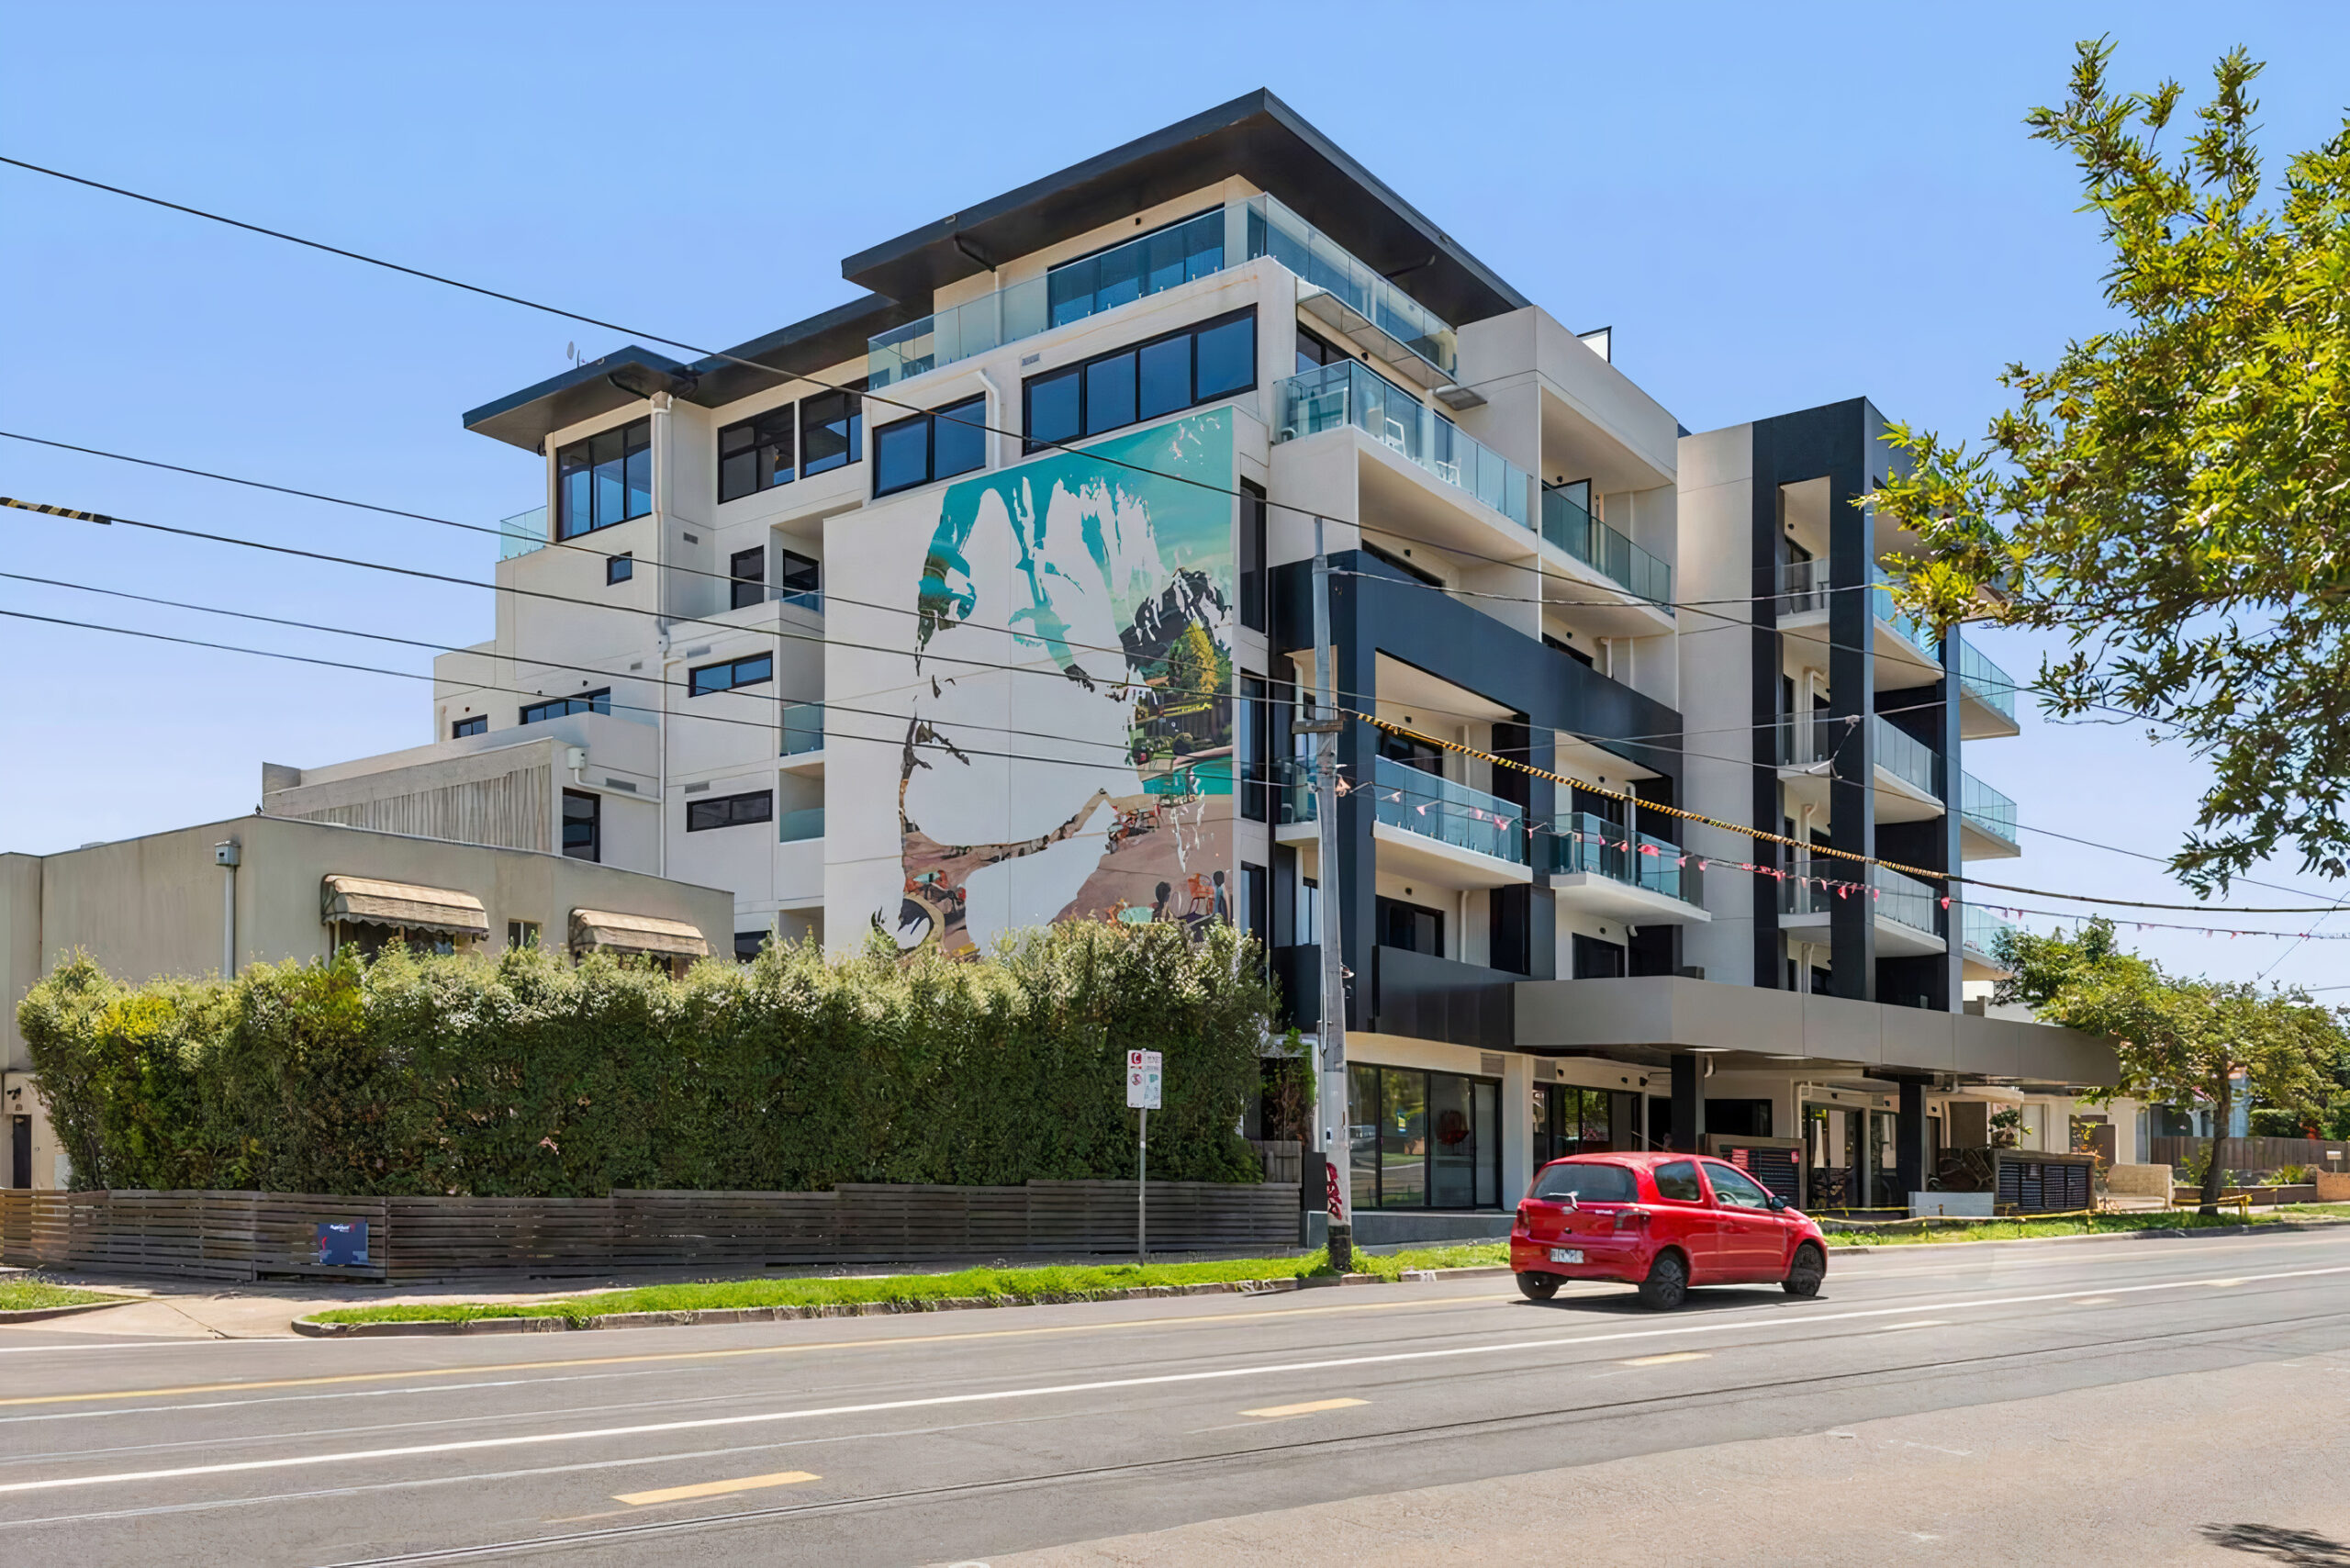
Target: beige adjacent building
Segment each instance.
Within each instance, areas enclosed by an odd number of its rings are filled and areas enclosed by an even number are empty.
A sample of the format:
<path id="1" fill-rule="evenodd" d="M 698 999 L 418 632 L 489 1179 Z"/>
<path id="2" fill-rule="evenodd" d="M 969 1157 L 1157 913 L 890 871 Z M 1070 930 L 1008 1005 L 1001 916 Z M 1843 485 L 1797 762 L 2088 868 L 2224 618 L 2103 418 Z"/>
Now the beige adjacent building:
<path id="1" fill-rule="evenodd" d="M 47 1125 L 15 1007 L 33 983 L 79 950 L 124 979 L 230 972 L 254 962 L 325 959 L 344 943 L 373 951 L 394 941 L 449 951 L 543 946 L 643 954 L 677 963 L 729 948 L 733 894 L 538 849 L 465 843 L 331 823 L 253 815 L 46 855 L 0 854 L 0 985 L 7 1006 L 0 1017 L 0 1114 L 7 1116 L 9 1142 L 1 1170 L 12 1187 L 67 1186 L 72 1173 Z"/>

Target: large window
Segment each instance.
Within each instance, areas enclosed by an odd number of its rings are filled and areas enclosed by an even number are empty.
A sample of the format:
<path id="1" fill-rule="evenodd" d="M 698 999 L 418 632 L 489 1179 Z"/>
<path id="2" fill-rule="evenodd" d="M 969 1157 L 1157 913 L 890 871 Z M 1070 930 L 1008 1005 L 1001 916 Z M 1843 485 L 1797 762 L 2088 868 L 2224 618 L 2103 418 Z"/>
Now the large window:
<path id="1" fill-rule="evenodd" d="M 487 733 L 487 715 L 478 714 L 454 721 L 452 725 L 452 738 L 460 738 Z"/>
<path id="2" fill-rule="evenodd" d="M 1240 797 L 1241 815 L 1248 821 L 1269 820 L 1270 794 L 1273 782 L 1269 756 L 1270 706 L 1265 678 L 1246 673 L 1240 677 L 1240 700 L 1235 722 L 1237 789 Z"/>
<path id="3" fill-rule="evenodd" d="M 607 688 L 524 705 L 520 708 L 519 722 L 528 724 L 577 713 L 594 712 L 609 714 L 611 710 L 610 689 Z"/>
<path id="4" fill-rule="evenodd" d="M 746 420 L 722 428 L 718 432 L 719 498 L 723 503 L 791 482 L 794 476 L 796 405 L 785 404 Z"/>
<path id="5" fill-rule="evenodd" d="M 1443 957 L 1443 916 L 1442 912 L 1382 895 L 1375 899 L 1375 925 L 1379 946 L 1399 948 L 1438 958 Z"/>
<path id="6" fill-rule="evenodd" d="M 1351 1063 L 1348 1070 L 1350 1164 L 1355 1204 L 1364 1208 L 1495 1208 L 1501 1204 L 1500 1083 L 1495 1080 Z"/>
<path id="7" fill-rule="evenodd" d="M 1024 384 L 1026 450 L 1102 433 L 1248 390 L 1255 386 L 1255 316 L 1252 310 L 1216 319 L 1152 341 L 1031 378 Z"/>
<path id="8" fill-rule="evenodd" d="M 878 497 L 984 467 L 986 459 L 986 398 L 982 395 L 876 429 L 874 493 Z"/>
<path id="9" fill-rule="evenodd" d="M 691 833 L 726 827 L 767 823 L 772 820 L 772 790 L 763 790 L 722 797 L 710 797 L 688 801 L 687 804 L 687 832 Z"/>
<path id="10" fill-rule="evenodd" d="M 730 558 L 730 578 L 731 608 L 738 609 L 761 603 L 765 598 L 767 566 L 765 546 L 733 553 Z"/>
<path id="11" fill-rule="evenodd" d="M 773 655 L 763 654 L 694 668 L 689 673 L 689 697 L 698 697 L 764 683 L 771 679 Z"/>
<path id="12" fill-rule="evenodd" d="M 600 797 L 591 792 L 565 790 L 562 794 L 563 814 L 562 853 L 566 857 L 595 862 L 600 861 Z"/>
<path id="13" fill-rule="evenodd" d="M 604 431 L 560 449 L 557 454 L 557 539 L 567 539 L 651 513 L 653 481 L 649 418 Z"/>
<path id="14" fill-rule="evenodd" d="M 1532 1089 L 1532 1152 L 1536 1164 L 1580 1153 L 1606 1152 L 1614 1148 L 1609 1091 L 1552 1083 L 1536 1083 Z"/>
<path id="15" fill-rule="evenodd" d="M 862 381 L 853 384 L 858 390 L 829 391 L 804 398 L 799 403 L 802 476 L 809 476 L 860 461 L 863 441 Z"/>

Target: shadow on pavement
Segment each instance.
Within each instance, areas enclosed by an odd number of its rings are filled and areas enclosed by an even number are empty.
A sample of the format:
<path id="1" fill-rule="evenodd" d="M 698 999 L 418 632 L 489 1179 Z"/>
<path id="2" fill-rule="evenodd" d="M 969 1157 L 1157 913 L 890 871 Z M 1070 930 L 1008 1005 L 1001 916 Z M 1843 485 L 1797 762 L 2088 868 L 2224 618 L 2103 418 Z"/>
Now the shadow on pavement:
<path id="1" fill-rule="evenodd" d="M 1774 1286 L 1760 1288 L 1703 1287 L 1692 1291 L 1680 1307 L 1665 1314 L 1643 1306 L 1632 1288 L 1627 1286 L 1618 1294 L 1555 1298 L 1547 1302 L 1522 1301 L 1518 1305 L 1530 1308 L 1640 1317 L 1659 1317 L 1755 1306 L 1776 1303 L 1794 1307 L 1810 1304 L 1789 1296 Z M 1816 1300 L 1827 1301 L 1825 1294 Z"/>
<path id="2" fill-rule="evenodd" d="M 2350 1545 L 2312 1532 L 2266 1525 L 2239 1524 L 2202 1526 L 2200 1533 L 2216 1547 L 2267 1558 L 2298 1568 L 2350 1568 Z"/>

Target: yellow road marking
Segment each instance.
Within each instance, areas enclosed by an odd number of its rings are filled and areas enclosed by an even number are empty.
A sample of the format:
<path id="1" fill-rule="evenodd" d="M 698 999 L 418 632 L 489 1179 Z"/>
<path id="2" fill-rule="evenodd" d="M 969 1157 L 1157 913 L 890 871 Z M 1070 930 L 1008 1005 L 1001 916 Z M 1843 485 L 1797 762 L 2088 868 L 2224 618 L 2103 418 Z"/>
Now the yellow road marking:
<path id="1" fill-rule="evenodd" d="M 1709 1358 L 1710 1352 L 1684 1351 L 1661 1354 L 1628 1360 L 1620 1364 L 1630 1367 L 1641 1367 L 1689 1361 Z"/>
<path id="2" fill-rule="evenodd" d="M 1488 1294 L 1286 1308 L 1276 1314 L 1259 1311 L 927 1335 L 882 1337 L 867 1340 L 822 1341 L 807 1344 L 579 1358 L 269 1380 L 237 1380 L 166 1387 L 0 1398 L 0 1407 L 165 1397 L 191 1394 L 481 1375 L 489 1373 L 805 1354 L 826 1350 L 855 1350 L 1245 1321 L 1261 1323 L 1285 1316 L 1411 1309 L 1517 1299 L 1513 1295 Z"/>
<path id="3" fill-rule="evenodd" d="M 1950 1326 L 1950 1320 L 1918 1320 L 1888 1326 L 1885 1331 L 1888 1332 L 1933 1327 Z"/>
<path id="4" fill-rule="evenodd" d="M 615 1495 L 615 1500 L 635 1506 L 678 1501 L 811 1482 L 822 1478 L 811 1473 L 792 1471 L 732 1480 L 699 1484 Z"/>
<path id="5" fill-rule="evenodd" d="M 2246 1282 L 2240 1278 L 2209 1280 L 2204 1282 L 2212 1288 L 2229 1288 L 2238 1286 Z"/>
<path id="6" fill-rule="evenodd" d="M 1368 1401 L 1358 1398 L 1335 1398 L 1318 1401 L 1239 1411 L 1244 1416 L 1264 1418 L 1284 1417 L 1365 1405 Z"/>

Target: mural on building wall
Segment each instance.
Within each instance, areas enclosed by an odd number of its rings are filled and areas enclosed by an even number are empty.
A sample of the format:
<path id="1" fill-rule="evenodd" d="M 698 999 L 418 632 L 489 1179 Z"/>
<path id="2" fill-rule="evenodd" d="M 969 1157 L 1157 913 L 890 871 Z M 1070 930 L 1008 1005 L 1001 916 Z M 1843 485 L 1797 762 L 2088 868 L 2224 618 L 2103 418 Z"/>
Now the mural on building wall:
<path id="1" fill-rule="evenodd" d="M 920 683 L 905 734 L 897 792 L 904 887 L 893 924 L 901 948 L 969 954 L 1002 928 L 1077 917 L 1196 924 L 1232 917 L 1234 450 L 1230 410 L 1221 409 L 946 487 L 916 591 L 913 649 Z M 974 896 L 983 892 L 988 912 L 975 919 Z"/>

